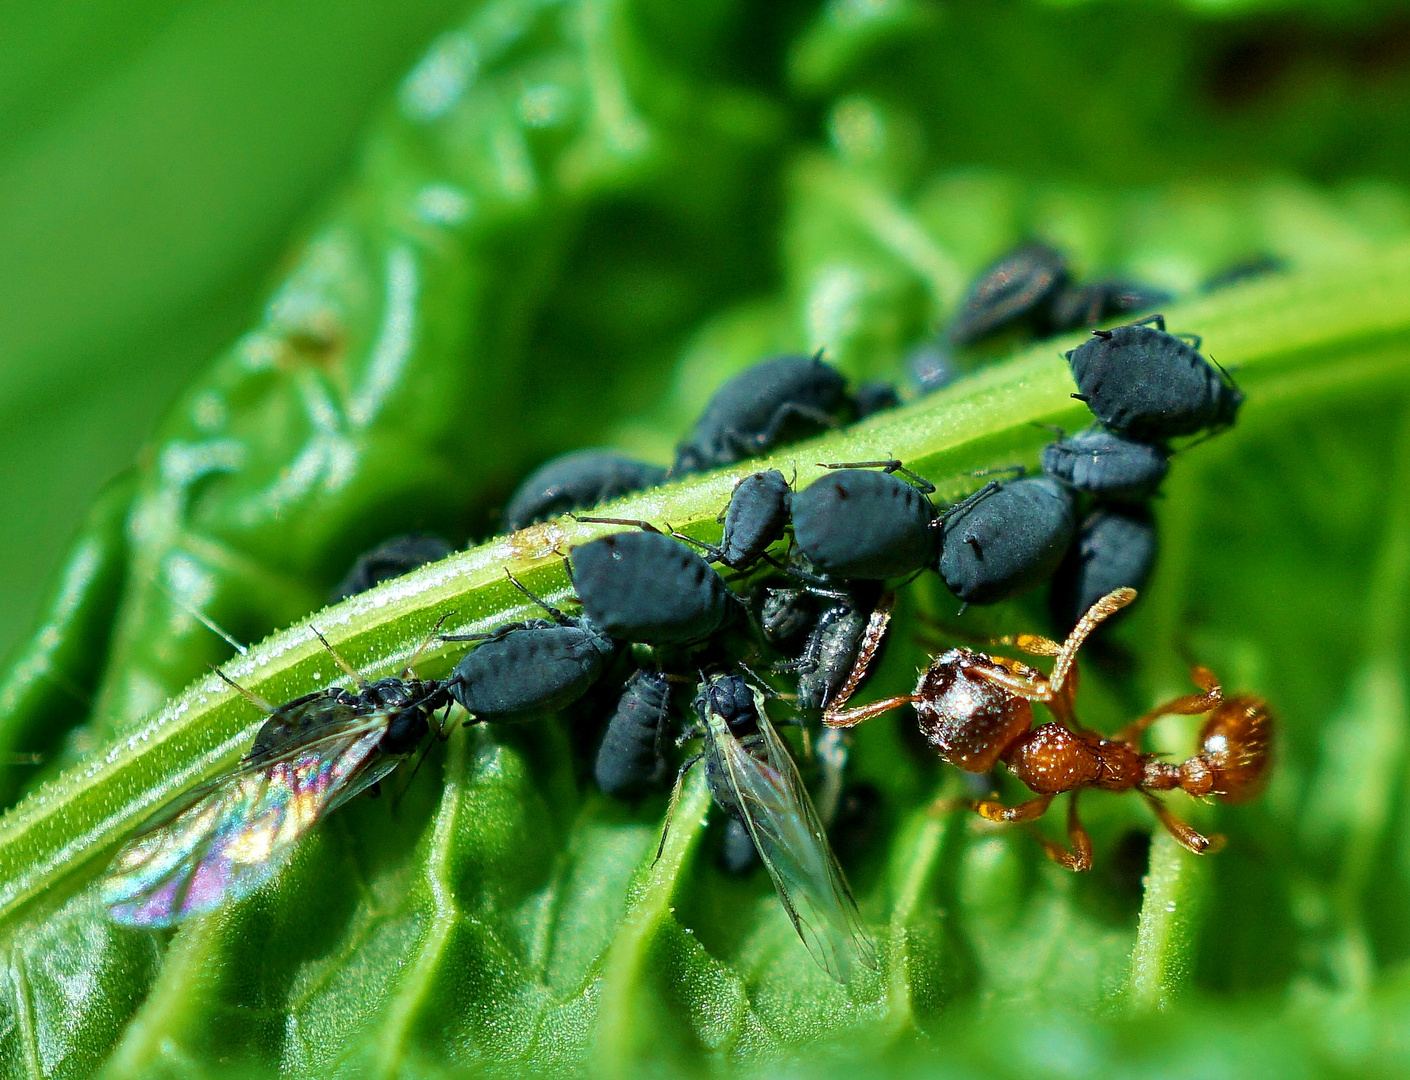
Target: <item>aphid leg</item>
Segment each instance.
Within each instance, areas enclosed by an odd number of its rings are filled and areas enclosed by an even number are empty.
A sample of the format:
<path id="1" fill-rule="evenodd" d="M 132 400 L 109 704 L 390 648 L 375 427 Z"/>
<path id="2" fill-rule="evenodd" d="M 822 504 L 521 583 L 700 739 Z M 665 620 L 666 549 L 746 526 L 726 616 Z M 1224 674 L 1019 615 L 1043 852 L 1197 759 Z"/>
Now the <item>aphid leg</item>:
<path id="1" fill-rule="evenodd" d="M 1226 841 L 1224 836 L 1217 834 L 1206 836 L 1196 831 L 1188 824 L 1171 814 L 1160 798 L 1147 791 L 1139 789 L 1164 828 L 1183 846 L 1195 854 L 1201 854 L 1220 851 L 1225 845 Z"/>
<path id="2" fill-rule="evenodd" d="M 663 854 L 665 845 L 686 774 L 690 768 L 703 759 L 704 753 L 699 753 L 691 757 L 684 762 L 679 770 L 671 794 L 663 821 L 658 849 L 652 862 L 653 868 Z"/>
<path id="3" fill-rule="evenodd" d="M 1134 745 L 1142 733 L 1156 720 L 1167 715 L 1201 715 L 1216 708 L 1223 700 L 1222 687 L 1218 679 L 1210 669 L 1196 664 L 1191 666 L 1191 679 L 1204 692 L 1197 694 L 1179 696 L 1157 706 L 1132 722 L 1116 734 L 1115 739 Z"/>
<path id="4" fill-rule="evenodd" d="M 257 695 L 236 683 L 216 666 L 210 665 L 212 671 L 223 681 L 245 699 L 258 707 L 267 713 L 271 714 L 276 711 L 275 707 Z"/>
<path id="5" fill-rule="evenodd" d="M 1003 485 L 997 481 L 990 481 L 977 491 L 968 496 L 959 502 L 949 507 L 938 515 L 937 520 L 942 523 L 955 514 L 965 511 L 990 494 L 1000 489 Z"/>
<path id="6" fill-rule="evenodd" d="M 674 538 L 701 551 L 706 557 L 706 562 L 719 562 L 732 569 L 736 568 L 724 558 L 724 549 L 720 547 L 673 530 L 669 534 Z"/>
<path id="7" fill-rule="evenodd" d="M 323 634 L 315 627 L 310 624 L 310 629 L 323 645 L 332 657 L 337 666 L 347 675 L 354 680 L 359 687 L 366 686 L 366 681 L 331 645 Z"/>
<path id="8" fill-rule="evenodd" d="M 661 533 L 662 531 L 650 522 L 640 519 L 630 519 L 610 517 L 579 515 L 571 512 L 568 516 L 581 523 L 591 523 L 610 524 L 634 527 L 646 532 Z"/>
<path id="9" fill-rule="evenodd" d="M 1061 689 L 1075 662 L 1077 653 L 1087 638 L 1104 620 L 1134 601 L 1137 591 L 1127 586 L 1112 591 L 1099 599 L 1084 613 L 1067 637 L 1058 653 L 1049 681 L 1055 692 Z"/>
<path id="10" fill-rule="evenodd" d="M 796 418 L 810 421 L 822 427 L 833 428 L 839 426 L 839 420 L 823 410 L 793 402 L 788 402 L 778 407 L 763 430 L 751 440 L 757 448 L 766 448 L 773 445 L 784 426 L 790 420 Z"/>
<path id="11" fill-rule="evenodd" d="M 829 727 L 851 727 L 877 715 L 919 699 L 914 695 L 887 699 L 849 711 L 846 706 L 851 697 L 859 687 L 882 644 L 889 624 L 895 600 L 895 592 L 887 591 L 879 598 L 869 617 L 856 658 L 845 680 L 831 701 L 824 703 L 823 723 Z"/>
<path id="12" fill-rule="evenodd" d="M 1193 348 L 1198 352 L 1202 347 L 1202 336 L 1194 333 L 1179 333 L 1172 336 L 1186 341 Z"/>
<path id="13" fill-rule="evenodd" d="M 1130 325 L 1139 326 L 1155 325 L 1157 329 L 1162 332 L 1166 332 L 1166 325 L 1164 317 L 1162 313 L 1157 313 L 1141 318 Z"/>
<path id="14" fill-rule="evenodd" d="M 888 474 L 899 474 L 906 478 L 924 494 L 932 494 L 936 489 L 934 484 L 918 474 L 906 468 L 899 459 L 889 458 L 890 459 L 835 463 L 817 463 L 820 467 L 832 470 L 839 469 L 856 469 L 877 468 Z"/>
<path id="15" fill-rule="evenodd" d="M 549 614 L 553 621 L 561 625 L 565 624 L 569 621 L 567 616 L 559 609 L 550 604 L 532 592 L 515 577 L 506 566 L 505 573 L 508 579 L 518 591 Z"/>

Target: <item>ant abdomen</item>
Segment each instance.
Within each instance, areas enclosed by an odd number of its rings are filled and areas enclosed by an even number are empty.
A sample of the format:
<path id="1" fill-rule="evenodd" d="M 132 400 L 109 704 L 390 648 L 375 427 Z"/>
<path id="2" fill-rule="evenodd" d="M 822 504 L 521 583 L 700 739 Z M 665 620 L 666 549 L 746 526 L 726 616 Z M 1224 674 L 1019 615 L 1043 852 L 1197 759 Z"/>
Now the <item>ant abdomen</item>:
<path id="1" fill-rule="evenodd" d="M 1210 714 L 1201 731 L 1199 757 L 1207 763 L 1211 777 L 1209 792 L 1227 803 L 1239 803 L 1256 797 L 1264 788 L 1272 758 L 1273 718 L 1264 700 L 1253 695 L 1236 695 L 1226 699 Z"/>
<path id="2" fill-rule="evenodd" d="M 1130 789 L 1142 781 L 1144 757 L 1128 744 L 1074 731 L 1059 723 L 1050 722 L 1030 731 L 1009 750 L 1004 759 L 1010 769 L 1025 785 L 1038 794 L 1056 794 L 1084 787 L 1121 791 Z"/>
<path id="3" fill-rule="evenodd" d="M 1028 732 L 1033 722 L 1032 704 L 985 675 L 1005 671 L 993 657 L 967 649 L 951 649 L 933 662 L 923 676 L 914 699 L 920 732 L 938 751 L 944 760 L 968 772 L 988 773 L 1014 742 Z"/>

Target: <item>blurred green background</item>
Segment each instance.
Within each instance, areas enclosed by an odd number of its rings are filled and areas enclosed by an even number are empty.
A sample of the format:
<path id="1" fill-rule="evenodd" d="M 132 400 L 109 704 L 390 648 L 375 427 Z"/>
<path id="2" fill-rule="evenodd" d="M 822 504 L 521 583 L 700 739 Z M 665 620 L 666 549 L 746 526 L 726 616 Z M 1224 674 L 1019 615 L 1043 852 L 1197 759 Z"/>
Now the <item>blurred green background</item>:
<path id="1" fill-rule="evenodd" d="M 55 785 L 0 823 L 0 1065 L 13 1075 L 181 1074 L 193 1064 L 299 1075 L 543 1071 L 772 1067 L 816 1050 L 840 1074 L 875 1054 L 925 1076 L 938 1046 L 955 1076 L 1404 1074 L 1410 921 L 1405 728 L 1410 537 L 1410 5 L 1306 0 L 944 3 L 937 0 L 503 0 L 360 3 L 7 6 L 0 14 L 0 499 L 0 649 L 23 643 L 71 535 L 105 481 L 135 461 L 136 481 L 103 497 L 67 567 L 98 550 L 103 569 L 58 598 L 0 687 L 0 750 L 44 749 Z M 601 797 L 584 778 L 588 724 L 463 731 L 433 756 L 398 812 L 359 801 L 312 834 L 274 888 L 170 936 L 114 929 L 86 886 L 142 807 L 182 788 L 250 718 L 201 701 L 155 732 L 147 718 L 231 650 L 189 615 L 197 607 L 253 642 L 314 612 L 357 550 L 406 527 L 435 527 L 462 544 L 494 533 L 496 507 L 524 470 L 558 450 L 606 441 L 660 461 L 725 376 L 772 350 L 822 347 L 852 378 L 902 378 L 906 355 L 942 326 L 973 273 L 1034 233 L 1064 248 L 1081 277 L 1129 273 L 1180 294 L 1180 328 L 1206 333 L 1216 359 L 1248 360 L 1249 400 L 1236 430 L 1180 455 L 1158 511 L 1164 553 L 1152 588 L 1084 690 L 1103 730 L 1183 686 L 1186 652 L 1275 702 L 1285 728 L 1277 776 L 1265 800 L 1228 811 L 1176 804 L 1232 837 L 1223 856 L 1195 861 L 1158 837 L 1143 880 L 1150 817 L 1134 799 L 1087 799 L 1099 869 L 1079 879 L 1050 867 L 1031 840 L 925 810 L 955 777 L 879 722 L 858 737 L 855 770 L 885 793 L 879 838 L 843 857 L 888 954 L 883 980 L 839 991 L 801 958 L 766 880 L 726 878 L 706 842 L 652 878 L 663 797 L 628 806 Z M 1016 401 L 1058 371 L 1034 417 L 973 386 L 907 417 L 982 417 L 970 444 L 921 448 L 945 495 L 965 489 L 974 469 L 1031 459 L 1045 436 L 1028 419 L 1081 423 L 1052 347 L 1003 340 L 985 355 Z M 911 589 L 879 688 L 905 688 L 922 656 L 914 610 L 949 619 L 956 605 L 931 581 Z M 353 645 L 371 665 L 415 646 L 432 602 L 414 591 Z M 1202 299 L 1197 285 L 1229 262 L 1262 252 L 1285 260 L 1288 276 Z M 1042 627 L 1040 597 L 969 616 L 971 634 Z M 328 674 L 275 659 L 269 698 L 313 690 Z M 506 611 L 497 568 L 462 597 L 465 618 Z M 516 552 L 551 587 L 557 557 Z M 1184 751 L 1191 734 L 1173 725 L 1157 745 Z M 7 772 L 0 787 L 16 798 L 32 773 Z M 658 907 L 631 924 L 621 914 L 645 896 Z"/>
<path id="2" fill-rule="evenodd" d="M 281 3 L 247 2 L 3 4 L 0 16 L 0 282 L 0 500 L 8 511 L 0 517 L 0 592 L 0 652 L 9 652 L 31 621 L 43 588 L 98 487 L 128 462 L 179 389 L 243 328 L 257 308 L 296 226 L 344 179 L 367 120 L 433 35 L 464 8 L 458 0 Z"/>

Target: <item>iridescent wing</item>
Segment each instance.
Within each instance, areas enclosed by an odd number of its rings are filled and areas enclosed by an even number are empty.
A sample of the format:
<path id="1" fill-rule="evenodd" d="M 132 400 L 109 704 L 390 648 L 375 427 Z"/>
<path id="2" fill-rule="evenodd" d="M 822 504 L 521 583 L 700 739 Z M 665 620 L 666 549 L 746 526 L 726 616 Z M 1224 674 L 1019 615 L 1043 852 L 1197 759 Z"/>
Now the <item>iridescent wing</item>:
<path id="1" fill-rule="evenodd" d="M 819 965 L 841 983 L 849 980 L 854 962 L 873 970 L 878 968 L 875 946 L 862 924 L 860 913 L 792 757 L 766 717 L 762 693 L 755 693 L 764 758 L 753 757 L 733 735 L 721 716 L 708 714 L 708 736 L 719 749 L 725 779 L 742 812 L 743 820 L 800 939 Z"/>
<path id="2" fill-rule="evenodd" d="M 146 825 L 118 852 L 101 885 L 101 896 L 115 922 L 134 926 L 163 927 L 206 912 L 249 894 L 273 876 L 292 851 L 293 846 L 319 819 L 393 770 L 401 758 L 377 753 L 378 744 L 387 729 L 388 714 L 380 711 L 350 723 L 330 725 L 259 758 L 245 760 L 229 774 L 190 791 Z"/>

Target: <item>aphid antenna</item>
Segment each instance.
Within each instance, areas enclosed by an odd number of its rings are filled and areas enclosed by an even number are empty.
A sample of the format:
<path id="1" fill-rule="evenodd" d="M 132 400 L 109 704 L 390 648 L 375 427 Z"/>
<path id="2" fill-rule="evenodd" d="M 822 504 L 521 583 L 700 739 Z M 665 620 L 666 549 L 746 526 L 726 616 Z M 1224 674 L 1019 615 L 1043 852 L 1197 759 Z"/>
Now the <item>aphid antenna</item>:
<path id="1" fill-rule="evenodd" d="M 988 476 L 1003 474 L 1012 474 L 1011 479 L 1022 479 L 1027 473 L 1027 466 L 1020 464 L 972 471 L 970 475 L 975 478 L 982 478 Z"/>
<path id="2" fill-rule="evenodd" d="M 401 670 L 400 677 L 414 676 L 414 667 L 424 653 L 430 646 L 432 642 L 440 638 L 439 632 L 444 623 L 457 612 L 451 611 L 445 613 L 440 616 L 430 631 L 413 653 Z"/>
<path id="3" fill-rule="evenodd" d="M 317 627 L 310 625 L 310 629 L 323 645 L 332 657 L 337 666 L 348 676 L 353 679 L 359 688 L 368 684 L 361 674 L 352 667 L 336 650 Z"/>
<path id="4" fill-rule="evenodd" d="M 1059 439 L 1065 438 L 1067 433 L 1065 429 L 1057 425 L 1034 421 L 1028 425 L 1036 428 L 1047 431 L 1053 434 Z"/>
<path id="5" fill-rule="evenodd" d="M 647 532 L 658 533 L 663 531 L 651 523 L 641 519 L 631 519 L 608 517 L 578 515 L 570 512 L 569 516 L 579 523 L 590 523 L 618 525 L 637 528 Z M 669 524 L 666 531 L 670 532 Z"/>
<path id="6" fill-rule="evenodd" d="M 876 468 L 888 474 L 899 474 L 908 480 L 923 494 L 933 494 L 936 490 L 935 485 L 927 479 L 905 467 L 901 460 L 893 457 L 885 459 L 853 462 L 816 463 L 819 467 L 831 470 L 838 469 L 855 469 Z"/>
<path id="7" fill-rule="evenodd" d="M 218 677 L 241 696 L 268 714 L 272 714 L 277 710 L 274 706 L 259 696 L 241 686 L 228 676 L 218 667 L 212 664 L 208 666 Z"/>
<path id="8" fill-rule="evenodd" d="M 506 566 L 505 571 L 506 576 L 515 588 L 527 598 L 549 613 L 553 620 L 561 625 L 568 621 L 568 617 L 559 609 L 550 604 L 532 592 L 517 579 Z"/>
<path id="9" fill-rule="evenodd" d="M 212 619 L 158 579 L 154 582 L 168 597 L 195 619 L 229 644 L 242 656 L 248 655 L 248 647 L 242 643 Z"/>

